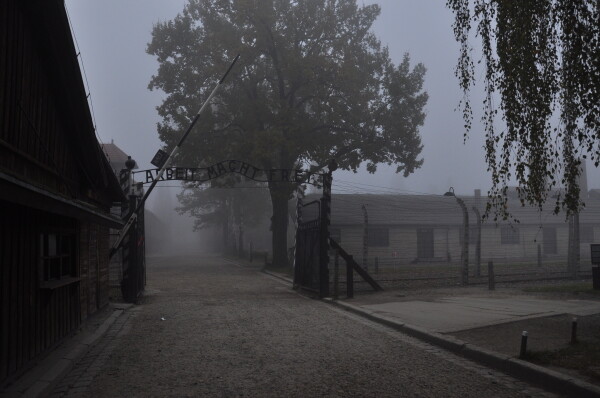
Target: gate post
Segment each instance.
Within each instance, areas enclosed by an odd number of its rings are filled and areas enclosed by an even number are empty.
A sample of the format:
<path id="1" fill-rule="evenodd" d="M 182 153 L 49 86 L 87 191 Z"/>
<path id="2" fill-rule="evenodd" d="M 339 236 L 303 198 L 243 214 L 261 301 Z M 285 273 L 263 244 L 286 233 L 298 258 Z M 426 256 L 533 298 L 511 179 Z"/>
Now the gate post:
<path id="1" fill-rule="evenodd" d="M 328 254 L 329 246 L 329 233 L 330 213 L 331 191 L 331 172 L 323 174 L 323 196 L 321 200 L 320 240 L 319 245 L 320 254 L 319 269 L 319 297 L 325 297 L 329 295 L 329 275 L 328 268 L 329 258 Z"/>
<path id="2" fill-rule="evenodd" d="M 363 242 L 363 254 L 362 265 L 363 269 L 368 270 L 368 213 L 365 204 L 362 204 L 361 208 L 363 212 L 364 221 Z"/>
<path id="3" fill-rule="evenodd" d="M 294 260 L 294 269 L 293 286 L 296 287 L 300 284 L 299 276 L 300 269 L 299 264 L 300 248 L 299 244 L 300 240 L 299 235 L 299 228 L 302 222 L 302 198 L 298 197 L 297 199 L 296 214 L 296 232 L 295 237 Z"/>
<path id="4" fill-rule="evenodd" d="M 321 200 L 321 224 L 320 243 L 319 286 L 319 293 L 320 297 L 324 297 L 329 296 L 329 269 L 328 271 L 329 257 L 328 253 L 329 249 L 329 231 L 331 207 L 331 196 L 332 174 L 337 168 L 337 163 L 334 159 L 330 159 L 328 166 L 328 172 L 323 174 L 323 196 Z"/>
<path id="5" fill-rule="evenodd" d="M 123 275 L 121 283 L 121 290 L 124 301 L 132 303 L 137 299 L 133 292 L 136 288 L 138 276 L 137 264 L 139 255 L 137 246 L 138 232 L 137 218 L 134 223 L 127 233 L 127 256 L 122 258 L 124 263 L 123 271 Z M 137 197 L 134 195 L 129 195 L 129 214 L 131 214 L 135 211 L 137 203 Z"/>

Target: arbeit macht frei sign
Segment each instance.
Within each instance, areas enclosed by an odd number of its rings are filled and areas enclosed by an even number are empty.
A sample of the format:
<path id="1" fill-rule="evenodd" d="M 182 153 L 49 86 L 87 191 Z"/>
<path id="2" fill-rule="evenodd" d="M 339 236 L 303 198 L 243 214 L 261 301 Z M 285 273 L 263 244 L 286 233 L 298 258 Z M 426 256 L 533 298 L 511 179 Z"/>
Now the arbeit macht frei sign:
<path id="1" fill-rule="evenodd" d="M 166 169 L 160 180 L 168 181 L 172 180 L 204 182 L 221 176 L 230 173 L 235 173 L 240 174 L 247 178 L 260 182 L 281 182 L 304 183 L 316 183 L 315 179 L 319 177 L 320 173 L 312 173 L 306 170 L 298 169 L 260 169 L 246 162 L 235 160 L 225 160 L 210 166 L 197 168 L 183 167 L 170 167 Z M 144 184 L 153 182 L 158 175 L 160 170 L 159 168 L 134 172 L 134 174 L 144 174 Z"/>

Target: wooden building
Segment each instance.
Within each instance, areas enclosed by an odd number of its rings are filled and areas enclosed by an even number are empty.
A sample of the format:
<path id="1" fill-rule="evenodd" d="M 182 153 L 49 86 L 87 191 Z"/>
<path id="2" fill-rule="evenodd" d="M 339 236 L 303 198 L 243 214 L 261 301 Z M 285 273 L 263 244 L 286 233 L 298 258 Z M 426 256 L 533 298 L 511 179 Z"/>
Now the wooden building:
<path id="1" fill-rule="evenodd" d="M 123 193 L 96 138 L 92 119 L 63 0 L 5 0 L 0 3 L 0 385 L 5 386 L 43 355 L 75 331 L 86 318 L 108 303 L 109 228 L 121 227 L 121 221 L 108 213 L 112 203 L 125 200 Z"/>

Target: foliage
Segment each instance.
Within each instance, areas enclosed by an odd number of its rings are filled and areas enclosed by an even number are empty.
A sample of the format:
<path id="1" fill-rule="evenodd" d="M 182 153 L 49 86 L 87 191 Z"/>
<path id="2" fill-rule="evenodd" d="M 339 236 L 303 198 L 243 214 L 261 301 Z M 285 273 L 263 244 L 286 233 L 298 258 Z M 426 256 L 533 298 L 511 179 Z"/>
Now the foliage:
<path id="1" fill-rule="evenodd" d="M 492 187 L 489 193 L 491 206 L 506 219 L 507 187 L 510 180 L 516 178 L 521 204 L 528 203 L 541 207 L 552 191 L 561 188 L 555 203 L 555 212 L 565 209 L 569 214 L 582 206 L 579 193 L 578 178 L 581 172 L 581 162 L 589 156 L 597 167 L 600 162 L 600 47 L 600 1 L 542 0 L 515 1 L 509 0 L 447 0 L 447 5 L 455 14 L 454 33 L 460 45 L 460 54 L 456 74 L 465 95 L 462 107 L 467 134 L 471 127 L 472 111 L 467 94 L 476 80 L 472 51 L 469 34 L 473 24 L 481 41 L 486 95 L 483 106 L 486 139 L 485 152 L 488 169 L 492 175 Z M 500 131 L 495 125 L 498 110 L 506 127 Z"/>
<path id="2" fill-rule="evenodd" d="M 368 171 L 375 172 L 378 163 L 395 164 L 398 172 L 408 175 L 423 163 L 418 157 L 422 148 L 418 130 L 425 120 L 423 109 L 428 97 L 422 90 L 425 68 L 420 63 L 411 68 L 408 54 L 397 67 L 392 63 L 387 50 L 370 30 L 381 9 L 376 5 L 358 7 L 355 0 L 191 0 L 174 20 L 155 24 L 147 51 L 158 58 L 160 65 L 148 88 L 163 90 L 167 95 L 158 111 L 163 120 L 158 124 L 159 136 L 166 146 L 173 146 L 212 88 L 210 83 L 216 81 L 236 54 L 241 54 L 240 63 L 233 72 L 229 81 L 216 98 L 210 114 L 201 118 L 197 126 L 204 134 L 191 134 L 178 159 L 179 163 L 207 164 L 229 158 L 244 160 L 264 169 L 301 167 L 310 163 L 322 168 L 330 158 L 336 158 L 340 168 L 355 171 L 364 161 Z M 274 261 L 282 260 L 286 250 L 285 242 L 274 243 L 276 236 L 284 239 L 287 220 L 287 201 L 297 187 L 290 183 L 269 183 L 273 208 Z"/>
<path id="3" fill-rule="evenodd" d="M 213 181 L 211 186 L 205 186 L 194 184 L 187 184 L 182 192 L 178 195 L 178 199 L 181 204 L 177 209 L 180 214 L 189 213 L 195 218 L 194 231 L 213 225 L 221 225 L 224 220 L 232 218 L 232 222 L 237 225 L 255 225 L 263 220 L 268 210 L 264 202 L 269 202 L 267 187 L 256 184 L 218 184 L 218 181 Z"/>
<path id="4" fill-rule="evenodd" d="M 241 185 L 238 176 L 227 176 L 229 177 L 211 181 L 211 186 L 205 186 L 194 183 L 186 184 L 183 191 L 177 196 L 181 205 L 176 210 L 181 214 L 188 213 L 194 217 L 194 230 L 215 226 L 223 228 L 223 243 L 225 248 L 230 242 L 234 226 L 244 229 L 262 224 L 267 218 L 268 191 L 264 184 L 246 182 Z"/>

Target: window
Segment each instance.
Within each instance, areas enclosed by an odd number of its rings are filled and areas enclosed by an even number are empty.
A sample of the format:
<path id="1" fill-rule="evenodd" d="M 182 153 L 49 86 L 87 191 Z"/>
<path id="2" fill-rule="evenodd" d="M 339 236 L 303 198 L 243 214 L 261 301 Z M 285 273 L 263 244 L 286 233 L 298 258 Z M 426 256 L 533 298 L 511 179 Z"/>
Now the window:
<path id="1" fill-rule="evenodd" d="M 433 229 L 418 229 L 417 232 L 417 258 L 428 259 L 434 257 L 434 248 Z"/>
<path id="2" fill-rule="evenodd" d="M 368 228 L 368 247 L 389 247 L 389 228 Z"/>
<path id="3" fill-rule="evenodd" d="M 519 232 L 518 228 L 508 225 L 510 226 L 502 226 L 501 229 L 501 244 L 503 245 L 514 244 L 518 244 L 520 243 L 519 236 Z"/>
<path id="4" fill-rule="evenodd" d="M 54 281 L 58 281 L 75 276 L 75 235 L 66 233 L 41 233 L 40 238 L 41 268 L 41 279 L 43 282 Z"/>
<path id="5" fill-rule="evenodd" d="M 580 243 L 593 243 L 594 241 L 594 230 L 592 225 L 580 225 Z"/>
<path id="6" fill-rule="evenodd" d="M 543 246 L 544 254 L 557 254 L 557 239 L 556 228 L 552 227 L 543 227 Z"/>

